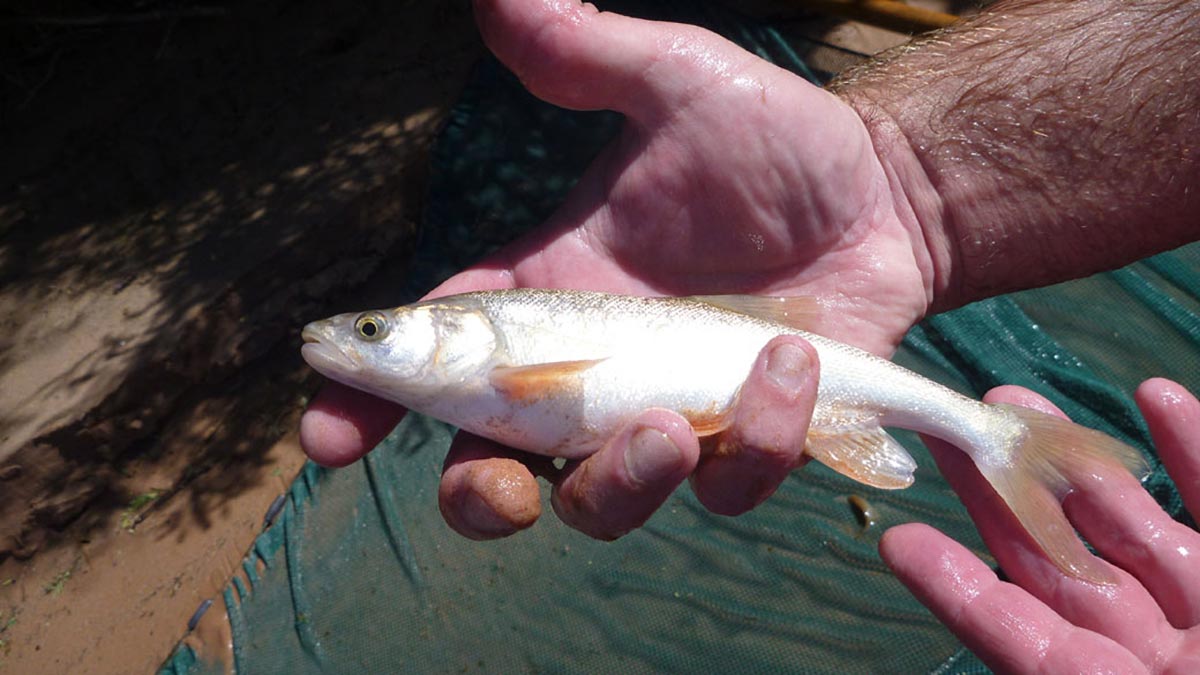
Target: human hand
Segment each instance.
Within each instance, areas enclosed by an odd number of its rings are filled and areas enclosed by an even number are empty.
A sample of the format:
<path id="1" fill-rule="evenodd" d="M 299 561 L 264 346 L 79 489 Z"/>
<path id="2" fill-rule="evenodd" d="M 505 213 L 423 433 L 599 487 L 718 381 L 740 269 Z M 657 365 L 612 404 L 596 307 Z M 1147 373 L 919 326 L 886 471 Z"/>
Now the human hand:
<path id="1" fill-rule="evenodd" d="M 933 241 L 917 227 L 907 204 L 893 197 L 890 182 L 856 113 L 834 96 L 702 29 L 599 13 L 572 0 L 478 0 L 475 13 L 486 42 L 535 94 L 558 105 L 579 109 L 614 108 L 628 117 L 623 131 L 597 158 L 556 214 L 541 228 L 444 284 L 429 295 L 518 286 L 584 288 L 636 294 L 746 293 L 818 296 L 826 304 L 827 316 L 812 330 L 881 353 L 890 353 L 907 329 L 927 311 L 936 287 Z M 631 481 L 623 461 L 629 433 L 579 467 L 570 467 L 556 489 L 555 508 L 571 525 L 596 536 L 615 536 L 642 521 L 695 466 L 693 486 L 704 503 L 723 513 L 738 513 L 761 501 L 798 461 L 799 441 L 786 451 L 757 448 L 699 460 L 696 440 L 678 416 L 653 410 L 638 421 L 666 437 L 652 481 Z M 503 513 L 533 514 L 530 489 L 504 491 L 500 486 L 531 485 L 533 470 L 552 475 L 542 463 L 477 438 L 459 436 L 449 453 L 441 493 L 446 520 L 470 536 L 496 536 L 518 528 Z M 332 384 L 315 399 L 301 425 L 305 450 L 320 464 L 341 465 L 358 459 L 389 431 L 403 412 L 397 407 Z M 740 425 L 732 434 L 742 438 L 775 433 L 786 423 L 802 439 L 812 401 L 805 381 L 754 402 L 754 375 L 743 389 L 743 408 L 773 410 L 773 395 L 805 402 L 771 419 L 758 415 L 759 431 Z"/>
<path id="2" fill-rule="evenodd" d="M 926 439 L 944 475 L 959 494 L 987 544 L 1012 582 L 1005 582 L 965 548 L 927 525 L 909 524 L 891 528 L 880 542 L 881 555 L 908 589 L 984 661 L 997 672 L 1200 672 L 1200 534 L 1170 518 L 1132 476 L 1116 468 L 1097 467 L 1063 503 L 1070 520 L 1115 570 L 1119 583 L 1103 587 L 1063 575 L 1034 545 L 964 454 L 938 441 Z M 1176 383 L 1158 379 L 1145 382 L 1135 394 L 1164 465 L 1178 486 L 1186 507 L 1193 515 L 1200 514 L 1200 402 Z M 984 400 L 1019 404 L 1062 416 L 1050 403 L 1022 388 L 1001 386 Z"/>

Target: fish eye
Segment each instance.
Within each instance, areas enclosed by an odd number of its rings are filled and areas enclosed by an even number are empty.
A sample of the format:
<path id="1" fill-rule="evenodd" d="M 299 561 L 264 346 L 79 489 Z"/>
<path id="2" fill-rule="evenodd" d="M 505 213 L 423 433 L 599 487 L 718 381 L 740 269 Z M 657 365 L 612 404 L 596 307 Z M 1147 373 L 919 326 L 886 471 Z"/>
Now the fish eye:
<path id="1" fill-rule="evenodd" d="M 355 322 L 355 331 L 360 338 L 369 342 L 377 341 L 382 339 L 387 335 L 388 329 L 388 325 L 384 316 L 378 312 L 369 312 L 358 317 Z"/>

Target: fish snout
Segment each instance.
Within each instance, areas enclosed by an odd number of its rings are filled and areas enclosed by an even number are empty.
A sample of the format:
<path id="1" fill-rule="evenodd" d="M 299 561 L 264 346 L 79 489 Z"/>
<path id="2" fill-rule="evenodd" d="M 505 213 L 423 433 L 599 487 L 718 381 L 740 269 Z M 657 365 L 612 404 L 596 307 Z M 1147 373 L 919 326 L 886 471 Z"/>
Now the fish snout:
<path id="1" fill-rule="evenodd" d="M 321 333 L 317 323 L 308 323 L 303 329 L 301 335 L 302 339 L 305 344 L 321 342 Z"/>
<path id="2" fill-rule="evenodd" d="M 341 381 L 359 370 L 356 361 L 341 348 L 322 322 L 314 322 L 305 326 L 301 334 L 304 343 L 301 348 L 301 355 L 311 367 L 327 377 Z"/>

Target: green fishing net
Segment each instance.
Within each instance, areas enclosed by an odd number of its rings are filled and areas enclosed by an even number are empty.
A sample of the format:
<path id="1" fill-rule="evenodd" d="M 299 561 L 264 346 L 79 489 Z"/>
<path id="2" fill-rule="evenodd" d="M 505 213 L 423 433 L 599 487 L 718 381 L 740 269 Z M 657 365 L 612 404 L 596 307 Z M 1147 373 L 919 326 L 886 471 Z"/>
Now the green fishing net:
<path id="1" fill-rule="evenodd" d="M 351 467 L 328 471 L 309 464 L 294 484 L 279 520 L 259 538 L 225 593 L 239 673 L 376 672 L 949 672 L 987 672 L 906 590 L 881 563 L 876 548 L 881 532 L 893 525 L 917 520 L 939 528 L 990 560 L 959 502 L 913 435 L 898 434 L 919 464 L 914 488 L 897 492 L 874 491 L 814 464 L 791 476 L 774 497 L 748 515 L 728 519 L 708 514 L 686 488 L 679 490 L 645 527 L 613 543 L 594 542 L 547 515 L 534 528 L 504 541 L 472 542 L 452 534 L 438 513 L 435 489 L 452 430 L 440 423 L 412 414 L 371 455 Z M 896 358 L 902 364 L 974 397 L 1001 383 L 1022 384 L 1046 395 L 1076 419 L 1149 450 L 1148 435 L 1128 395 L 1147 374 L 1164 375 L 1198 389 L 1200 249 L 1188 248 L 1086 280 L 987 301 L 929 319 L 911 331 Z M 548 216 L 591 158 L 621 124 L 616 114 L 567 112 L 534 100 L 495 60 L 480 63 L 436 147 L 427 216 L 409 287 L 394 302 L 405 302 Z M 804 55 L 819 46 L 790 32 L 787 25 L 759 23 L 706 3 L 655 2 L 653 16 L 700 23 L 817 82 L 829 76 L 806 68 Z M 1186 519 L 1173 486 L 1156 463 L 1147 487 L 1175 517 Z M 215 668 L 181 645 L 163 672 L 200 673 Z M 878 523 L 864 528 L 849 499 L 866 498 Z M 644 5 L 614 7 L 645 16 Z"/>

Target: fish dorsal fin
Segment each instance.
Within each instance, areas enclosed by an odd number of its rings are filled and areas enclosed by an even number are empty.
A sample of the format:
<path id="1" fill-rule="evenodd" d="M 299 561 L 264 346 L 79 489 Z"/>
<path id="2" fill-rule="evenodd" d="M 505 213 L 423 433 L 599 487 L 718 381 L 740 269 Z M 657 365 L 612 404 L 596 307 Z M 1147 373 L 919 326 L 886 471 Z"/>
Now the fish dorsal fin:
<path id="1" fill-rule="evenodd" d="M 806 442 L 806 454 L 839 473 L 862 483 L 881 489 L 904 489 L 913 483 L 916 464 L 908 452 L 879 425 L 877 418 L 866 417 L 843 424 L 815 426 L 809 429 Z"/>
<path id="2" fill-rule="evenodd" d="M 493 387 L 511 399 L 526 402 L 572 393 L 578 390 L 580 384 L 579 375 L 605 359 L 552 362 L 519 366 L 500 366 L 493 368 L 489 375 L 489 380 Z"/>
<path id="3" fill-rule="evenodd" d="M 820 304 L 815 296 L 798 296 L 782 297 L 743 295 L 706 295 L 690 297 L 693 300 L 731 311 L 778 323 L 795 329 L 811 331 L 821 313 Z"/>

